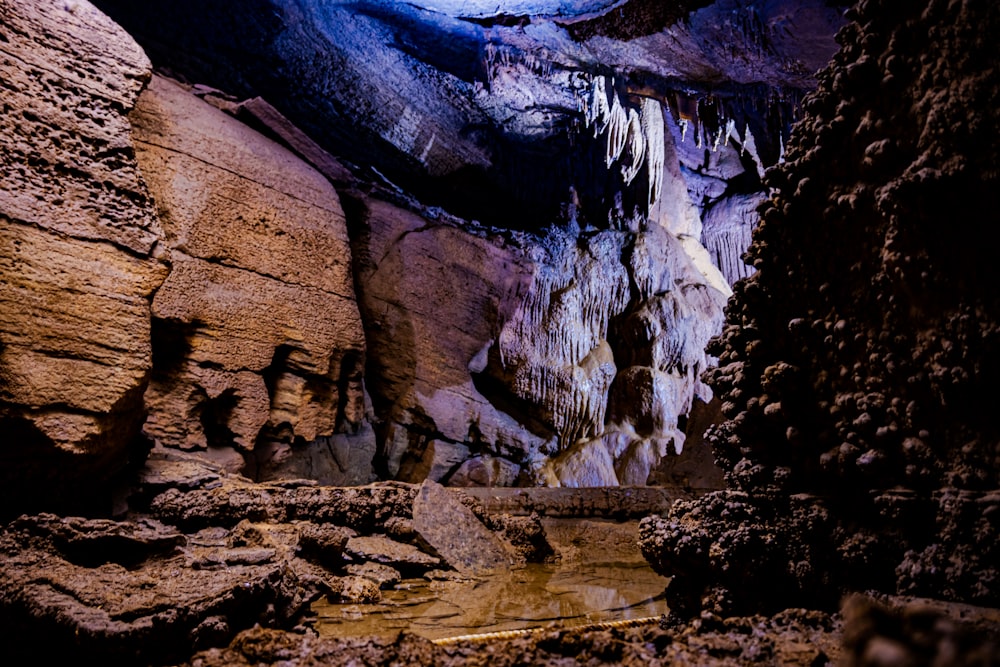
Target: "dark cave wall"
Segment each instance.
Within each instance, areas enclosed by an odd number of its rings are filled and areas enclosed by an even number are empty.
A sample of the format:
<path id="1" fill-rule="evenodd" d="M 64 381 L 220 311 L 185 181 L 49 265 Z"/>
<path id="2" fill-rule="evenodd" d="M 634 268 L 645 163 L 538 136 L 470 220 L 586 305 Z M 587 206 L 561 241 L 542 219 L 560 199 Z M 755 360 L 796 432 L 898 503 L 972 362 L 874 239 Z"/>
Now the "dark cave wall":
<path id="1" fill-rule="evenodd" d="M 785 163 L 766 173 L 772 196 L 764 204 L 747 258 L 758 273 L 737 284 L 727 310 L 725 330 L 708 348 L 720 361 L 705 377 L 721 398 L 725 420 L 708 435 L 731 490 L 691 504 L 678 504 L 667 518 L 647 521 L 643 538 L 648 554 L 665 572 L 690 574 L 677 606 L 752 607 L 792 604 L 818 595 L 834 602 L 844 589 L 872 588 L 989 604 L 998 602 L 1000 441 L 993 411 L 993 382 L 1000 359 L 996 263 L 990 243 L 979 242 L 997 222 L 1000 158 L 997 137 L 1000 50 L 992 36 L 1000 25 L 1000 10 L 993 2 L 933 2 L 915 4 L 885 0 L 860 2 L 837 37 L 843 47 L 804 104 L 805 116 L 793 131 Z M 765 586 L 783 593 L 757 598 Z M 715 542 L 712 557 L 697 551 Z"/>

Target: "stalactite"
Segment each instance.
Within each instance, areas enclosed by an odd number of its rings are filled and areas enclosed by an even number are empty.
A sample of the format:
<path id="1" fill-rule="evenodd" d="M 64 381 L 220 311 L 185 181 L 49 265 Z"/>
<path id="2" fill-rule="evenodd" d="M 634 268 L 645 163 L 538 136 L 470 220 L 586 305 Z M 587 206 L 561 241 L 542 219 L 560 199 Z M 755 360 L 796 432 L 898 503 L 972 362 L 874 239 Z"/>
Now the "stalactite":
<path id="1" fill-rule="evenodd" d="M 631 160 L 627 163 L 622 165 L 622 174 L 626 184 L 630 184 L 638 174 L 645 158 L 646 142 L 640 114 L 633 109 L 630 109 L 627 130 L 627 139 L 626 143 L 627 153 Z"/>
<path id="2" fill-rule="evenodd" d="M 606 91 L 606 80 L 602 75 L 593 79 L 589 98 L 585 100 L 585 127 L 594 127 L 594 138 L 599 137 L 606 129 L 609 116 L 611 112 L 611 108 Z"/>
<path id="3" fill-rule="evenodd" d="M 662 189 L 662 183 L 664 168 L 665 147 L 664 142 L 664 119 L 660 102 L 650 98 L 644 98 L 640 115 L 645 139 L 649 189 L 648 194 L 648 204 L 651 208 L 659 199 Z"/>
<path id="4" fill-rule="evenodd" d="M 606 131 L 607 145 L 606 143 L 605 164 L 609 169 L 611 164 L 619 158 L 625 146 L 628 130 L 628 115 L 616 94 L 613 98 Z"/>
<path id="5" fill-rule="evenodd" d="M 609 168 L 617 161 L 624 161 L 620 168 L 625 186 L 631 184 L 638 174 L 644 162 L 647 166 L 649 179 L 648 207 L 658 200 L 662 185 L 664 149 L 664 120 L 660 101 L 644 97 L 638 109 L 625 107 L 616 92 L 608 94 L 606 78 L 598 75 L 591 82 L 589 94 L 579 100 L 579 107 L 584 117 L 584 125 L 588 128 L 593 127 L 593 137 L 605 137 L 605 165 Z"/>

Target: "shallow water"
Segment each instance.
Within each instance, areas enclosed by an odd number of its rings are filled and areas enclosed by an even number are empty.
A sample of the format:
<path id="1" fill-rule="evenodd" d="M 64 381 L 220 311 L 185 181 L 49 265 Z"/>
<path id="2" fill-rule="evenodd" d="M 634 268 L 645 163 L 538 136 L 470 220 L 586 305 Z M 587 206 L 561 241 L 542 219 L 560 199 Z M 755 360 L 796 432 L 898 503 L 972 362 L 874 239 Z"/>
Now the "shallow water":
<path id="1" fill-rule="evenodd" d="M 535 564 L 473 580 L 404 580 L 394 590 L 384 590 L 382 603 L 369 605 L 318 603 L 312 607 L 317 616 L 315 627 L 320 634 L 343 637 L 376 635 L 391 636 L 402 630 L 433 639 L 462 635 L 544 627 L 569 627 L 596 622 L 623 620 L 662 615 L 668 611 L 662 594 L 669 580 L 653 572 L 641 557 L 632 538 L 635 526 L 592 521 L 565 521 L 546 525 L 552 544 L 563 557 L 553 564 Z"/>

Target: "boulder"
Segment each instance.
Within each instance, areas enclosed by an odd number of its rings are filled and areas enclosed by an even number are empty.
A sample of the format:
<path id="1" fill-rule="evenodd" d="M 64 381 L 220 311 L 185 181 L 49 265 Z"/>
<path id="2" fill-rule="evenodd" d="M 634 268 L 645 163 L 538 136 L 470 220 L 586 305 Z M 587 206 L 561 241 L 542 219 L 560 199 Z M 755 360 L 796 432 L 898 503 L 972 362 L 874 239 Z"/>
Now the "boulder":
<path id="1" fill-rule="evenodd" d="M 415 530 L 441 557 L 444 562 L 462 574 L 470 575 L 483 574 L 510 566 L 512 558 L 500 540 L 477 518 L 473 512 L 441 485 L 428 480 L 419 487 L 413 506 L 413 525 Z"/>

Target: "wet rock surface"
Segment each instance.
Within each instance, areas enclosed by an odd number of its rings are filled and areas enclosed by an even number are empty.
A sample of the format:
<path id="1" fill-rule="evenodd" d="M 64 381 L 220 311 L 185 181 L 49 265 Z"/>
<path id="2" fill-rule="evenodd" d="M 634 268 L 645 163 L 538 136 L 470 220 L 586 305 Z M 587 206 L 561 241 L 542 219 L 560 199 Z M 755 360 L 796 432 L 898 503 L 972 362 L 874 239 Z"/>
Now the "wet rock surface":
<path id="1" fill-rule="evenodd" d="M 847 601 L 842 615 L 792 608 L 772 616 L 708 617 L 679 625 L 669 626 L 654 622 L 639 627 L 604 630 L 545 630 L 520 637 L 434 642 L 406 633 L 397 639 L 360 639 L 340 640 L 256 629 L 240 634 L 227 649 L 200 652 L 188 664 L 193 666 L 277 664 L 298 665 L 325 664 L 341 660 L 376 665 L 403 664 L 439 664 L 443 665 L 514 664 L 553 665 L 574 664 L 661 665 L 691 664 L 721 666 L 772 665 L 809 666 L 830 664 L 865 665 L 995 664 L 1000 656 L 996 618 L 978 609 L 929 608 L 914 600 L 876 601 L 858 596 Z M 838 639 L 843 632 L 847 638 L 843 645 Z"/>
<path id="2" fill-rule="evenodd" d="M 916 5 L 871 1 L 858 4 L 838 38 L 843 46 L 804 105 L 805 114 L 788 145 L 785 163 L 766 174 L 773 194 L 764 204 L 747 258 L 757 273 L 736 285 L 723 334 L 708 348 L 720 361 L 705 377 L 722 402 L 724 421 L 707 434 L 730 489 L 673 506 L 667 514 L 645 522 L 642 548 L 664 572 L 686 573 L 674 578 L 677 613 L 774 608 L 810 601 L 832 608 L 844 591 L 871 589 L 993 606 L 1000 603 L 997 496 L 1000 479 L 997 423 L 991 416 L 991 380 L 997 367 L 998 301 L 991 285 L 995 271 L 989 250 L 948 233 L 946 220 L 964 220 L 967 233 L 994 222 L 998 189 L 996 143 L 981 144 L 978 128 L 997 123 L 995 100 L 1000 92 L 996 44 L 980 37 L 998 25 L 1000 13 L 985 4 L 932 2 Z"/>
<path id="3" fill-rule="evenodd" d="M 184 660 L 198 649 L 227 644 L 239 630 L 255 626 L 290 629 L 309 615 L 309 604 L 323 596 L 339 601 L 373 603 L 381 599 L 380 589 L 408 576 L 446 576 L 462 563 L 438 556 L 416 530 L 398 524 L 413 521 L 417 487 L 398 483 L 346 488 L 320 487 L 310 483 L 265 485 L 196 464 L 193 456 L 169 451 L 154 454 L 127 495 L 131 511 L 119 520 L 43 515 L 19 517 L 0 531 L 0 655 L 7 659 L 98 660 L 106 664 L 171 664 Z M 466 534 L 476 528 L 495 542 L 507 565 L 509 554 L 539 559 L 552 552 L 535 518 L 495 516 L 488 528 L 449 491 L 439 486 L 440 500 L 467 512 Z M 457 568 L 467 578 L 470 568 Z"/>

